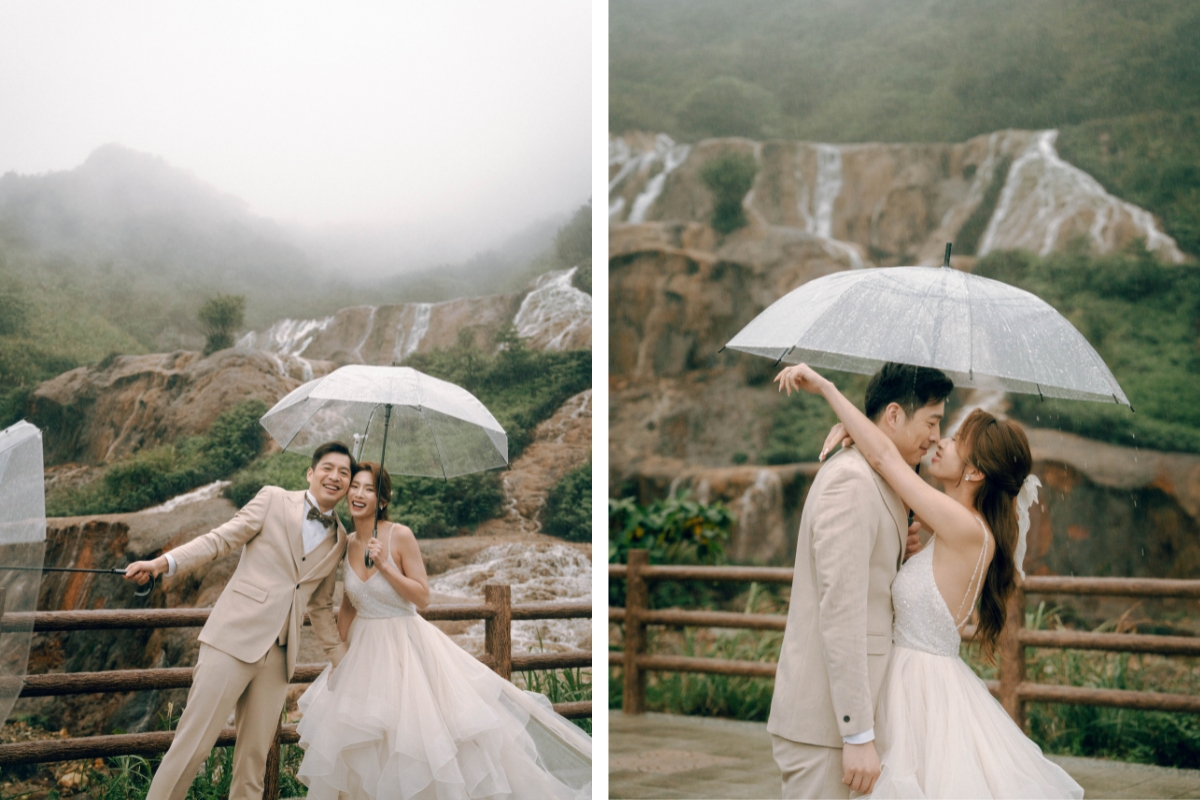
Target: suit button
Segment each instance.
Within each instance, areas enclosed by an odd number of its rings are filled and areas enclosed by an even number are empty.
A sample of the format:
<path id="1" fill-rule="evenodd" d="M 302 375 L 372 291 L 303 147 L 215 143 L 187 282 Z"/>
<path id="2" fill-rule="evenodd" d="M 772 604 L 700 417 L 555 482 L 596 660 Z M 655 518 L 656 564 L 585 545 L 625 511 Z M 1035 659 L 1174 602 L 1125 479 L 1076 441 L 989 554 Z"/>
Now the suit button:
<path id="1" fill-rule="evenodd" d="M 844 716 L 843 718 L 844 722 L 848 722 L 850 721 L 850 717 L 848 716 Z"/>
<path id="2" fill-rule="evenodd" d="M 296 587 L 297 590 L 300 589 L 300 584 L 297 584 Z M 848 722 L 848 717 L 847 720 Z"/>
<path id="3" fill-rule="evenodd" d="M 302 561 L 305 561 L 306 560 L 306 556 L 303 556 L 302 559 Z"/>

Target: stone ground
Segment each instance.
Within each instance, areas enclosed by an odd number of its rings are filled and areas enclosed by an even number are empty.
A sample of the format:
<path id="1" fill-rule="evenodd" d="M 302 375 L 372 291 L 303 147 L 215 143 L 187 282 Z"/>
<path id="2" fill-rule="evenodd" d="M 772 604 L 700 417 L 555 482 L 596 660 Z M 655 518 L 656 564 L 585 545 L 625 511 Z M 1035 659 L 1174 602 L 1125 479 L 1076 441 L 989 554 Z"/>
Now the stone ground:
<path id="1" fill-rule="evenodd" d="M 609 797 L 614 798 L 660 798 L 698 800 L 705 798 L 779 798 L 780 777 L 771 755 L 771 738 L 763 723 L 649 713 L 641 717 L 627 716 L 618 711 L 610 713 Z M 1086 798 L 1200 798 L 1200 770 L 1185 770 L 1084 758 L 1051 756 L 1083 786 Z"/>

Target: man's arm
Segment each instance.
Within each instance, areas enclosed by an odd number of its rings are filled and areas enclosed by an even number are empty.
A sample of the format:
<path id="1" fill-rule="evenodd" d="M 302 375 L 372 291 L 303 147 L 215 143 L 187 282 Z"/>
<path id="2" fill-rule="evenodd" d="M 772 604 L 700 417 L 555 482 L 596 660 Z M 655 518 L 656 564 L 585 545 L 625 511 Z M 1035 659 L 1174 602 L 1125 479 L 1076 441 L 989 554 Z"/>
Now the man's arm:
<path id="1" fill-rule="evenodd" d="M 858 792 L 869 792 L 882 770 L 874 742 L 873 707 L 867 663 L 867 604 L 871 552 L 875 542 L 876 532 L 857 510 L 875 488 L 871 477 L 851 463 L 839 463 L 817 501 L 813 530 L 813 548 L 817 577 L 818 603 L 818 622 L 838 727 L 843 739 L 843 783 Z"/>
<path id="2" fill-rule="evenodd" d="M 244 545 L 261 531 L 270 503 L 270 487 L 264 487 L 254 498 L 235 514 L 231 520 L 206 534 L 170 551 L 170 564 L 166 554 L 152 560 L 135 562 L 127 567 L 125 577 L 141 584 L 165 572 L 172 575 L 178 572 L 185 572 L 229 553 Z"/>
<path id="3" fill-rule="evenodd" d="M 341 641 L 338 624 L 333 615 L 333 597 L 336 580 L 336 568 L 320 583 L 310 599 L 308 605 L 309 620 L 320 645 L 330 659 L 334 668 L 338 666 L 348 647 Z"/>
<path id="4" fill-rule="evenodd" d="M 831 695 L 840 733 L 844 737 L 853 737 L 874 728 L 873 709 L 867 665 L 867 607 L 870 557 L 875 535 L 857 510 L 874 486 L 868 485 L 869 475 L 864 475 L 852 464 L 832 462 L 836 469 L 816 501 L 812 540 L 818 595 L 818 622 L 830 684 Z"/>

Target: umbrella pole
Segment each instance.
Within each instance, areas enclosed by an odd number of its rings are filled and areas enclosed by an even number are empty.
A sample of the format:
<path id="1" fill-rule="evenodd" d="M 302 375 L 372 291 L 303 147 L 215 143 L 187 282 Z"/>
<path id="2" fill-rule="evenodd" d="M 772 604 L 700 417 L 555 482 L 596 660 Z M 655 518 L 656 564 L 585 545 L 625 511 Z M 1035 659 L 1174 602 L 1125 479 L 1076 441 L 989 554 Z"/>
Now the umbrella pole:
<path id="1" fill-rule="evenodd" d="M 379 499 L 382 486 L 382 472 L 384 468 L 384 463 L 386 455 L 386 446 L 392 408 L 391 404 L 385 405 L 385 425 L 380 462 L 380 468 L 376 475 L 376 505 L 373 531 L 372 532 L 372 542 L 376 539 L 378 527 Z M 367 569 L 373 568 L 374 564 L 369 552 L 364 554 L 364 562 Z"/>

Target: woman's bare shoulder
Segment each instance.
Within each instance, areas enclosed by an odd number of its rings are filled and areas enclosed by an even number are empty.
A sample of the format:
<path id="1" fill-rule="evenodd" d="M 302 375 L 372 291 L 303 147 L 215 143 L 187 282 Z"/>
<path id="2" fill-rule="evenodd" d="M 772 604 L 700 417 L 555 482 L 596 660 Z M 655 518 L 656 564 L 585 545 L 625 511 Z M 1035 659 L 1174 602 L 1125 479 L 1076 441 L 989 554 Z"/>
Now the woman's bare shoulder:
<path id="1" fill-rule="evenodd" d="M 407 526 L 397 522 L 391 522 L 390 526 L 389 534 L 393 541 L 401 543 L 411 541 L 415 542 L 415 533 Z"/>

